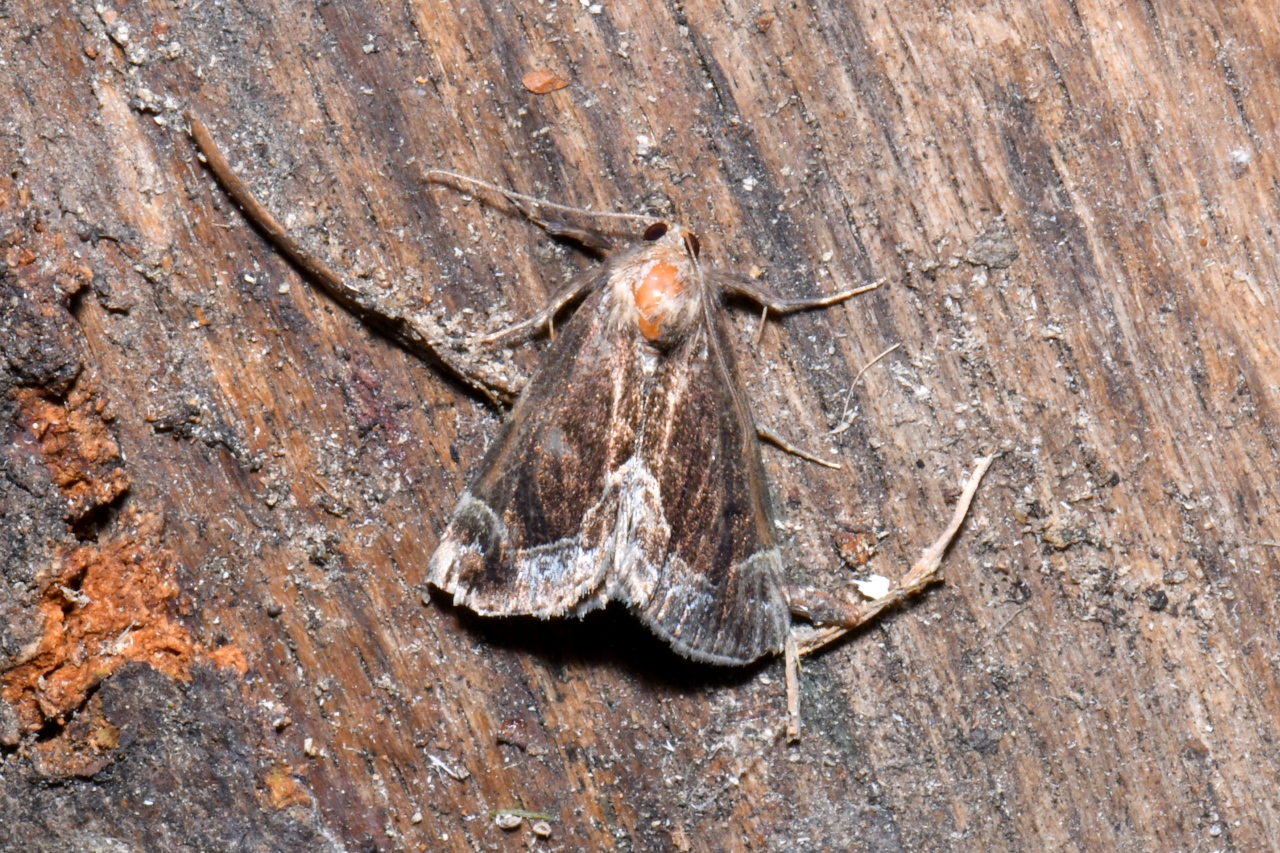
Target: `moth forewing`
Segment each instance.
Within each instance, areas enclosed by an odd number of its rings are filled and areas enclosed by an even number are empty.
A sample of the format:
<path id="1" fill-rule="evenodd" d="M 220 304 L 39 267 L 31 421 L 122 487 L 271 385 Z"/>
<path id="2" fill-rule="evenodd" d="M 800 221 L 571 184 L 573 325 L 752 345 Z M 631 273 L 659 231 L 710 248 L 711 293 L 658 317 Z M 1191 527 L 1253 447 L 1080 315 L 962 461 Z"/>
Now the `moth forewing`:
<path id="1" fill-rule="evenodd" d="M 549 348 L 481 464 L 432 557 L 428 575 L 429 582 L 453 595 L 455 602 L 484 615 L 530 614 L 545 618 L 569 613 L 597 591 L 609 566 L 606 558 L 617 494 L 607 488 L 609 473 L 625 461 L 638 419 L 639 361 L 636 346 L 616 334 L 608 319 L 602 277 Z"/>
<path id="2" fill-rule="evenodd" d="M 649 605 L 635 608 L 644 621 L 678 651 L 692 658 L 723 665 L 741 665 L 782 651 L 790 619 L 781 554 L 776 544 L 768 492 L 754 426 L 725 333 L 718 294 L 708 287 L 698 329 L 681 353 L 674 353 L 667 365 L 668 387 L 683 385 L 686 394 L 673 406 L 672 392 L 650 394 L 641 453 L 659 475 L 665 516 L 673 520 L 662 578 Z M 659 443 L 657 436 L 669 437 L 666 444 Z"/>

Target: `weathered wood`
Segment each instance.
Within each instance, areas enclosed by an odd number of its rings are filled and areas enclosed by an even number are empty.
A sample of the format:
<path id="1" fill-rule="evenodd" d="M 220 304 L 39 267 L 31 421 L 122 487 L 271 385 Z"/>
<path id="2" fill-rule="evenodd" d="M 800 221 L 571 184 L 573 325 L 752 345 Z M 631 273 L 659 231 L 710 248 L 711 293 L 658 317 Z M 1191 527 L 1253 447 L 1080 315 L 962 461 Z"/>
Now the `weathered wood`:
<path id="1" fill-rule="evenodd" d="M 565 849 L 1271 849 L 1280 846 L 1276 471 L 1280 365 L 1276 247 L 1280 24 L 1267 4 L 974 4 L 344 3 L 247 5 L 207 1 L 125 6 L 0 3 L 0 229 L 4 243 L 0 389 L 5 425 L 0 613 L 0 847 L 67 849 L 71 826 L 142 849 L 262 847 L 441 850 L 557 845 Z M 510 214 L 421 181 L 425 168 L 449 168 L 574 205 L 665 212 L 700 233 L 705 256 L 742 270 L 757 265 L 777 291 L 804 296 L 885 278 L 887 285 L 844 306 L 775 322 L 754 345 L 755 318 L 740 313 L 740 358 L 759 417 L 795 443 L 845 464 L 837 473 L 766 448 L 794 581 L 839 590 L 851 580 L 832 536 L 861 528 L 885 534 L 864 570 L 899 575 L 946 521 L 960 476 L 983 451 L 1003 450 L 944 569 L 948 582 L 804 666 L 804 740 L 787 745 L 781 661 L 739 672 L 679 660 L 622 612 L 575 623 L 480 620 L 421 593 L 427 558 L 501 413 L 320 296 L 248 226 L 196 159 L 180 111 L 202 115 L 244 178 L 303 243 L 388 305 L 480 330 L 532 313 L 565 276 L 589 263 Z M 556 815 L 548 842 L 496 828 L 489 812 L 514 807 Z M 900 342 L 852 391 L 852 426 L 836 434 L 858 368 Z M 520 82 L 538 70 L 570 84 L 538 95 Z M 538 359 L 536 344 L 513 355 L 526 373 Z"/>

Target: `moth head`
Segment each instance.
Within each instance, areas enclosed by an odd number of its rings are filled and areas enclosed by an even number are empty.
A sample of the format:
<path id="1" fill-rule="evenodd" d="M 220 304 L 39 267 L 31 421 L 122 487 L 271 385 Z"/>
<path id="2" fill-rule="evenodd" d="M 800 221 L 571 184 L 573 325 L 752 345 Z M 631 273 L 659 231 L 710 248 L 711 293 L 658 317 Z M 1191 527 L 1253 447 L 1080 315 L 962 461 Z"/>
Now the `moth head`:
<path id="1" fill-rule="evenodd" d="M 614 316 L 619 325 L 632 327 L 652 346 L 664 349 L 682 339 L 697 322 L 702 298 L 698 266 L 699 240 L 690 231 L 672 223 L 658 221 L 649 225 L 643 233 L 644 240 L 621 260 L 612 276 Z"/>

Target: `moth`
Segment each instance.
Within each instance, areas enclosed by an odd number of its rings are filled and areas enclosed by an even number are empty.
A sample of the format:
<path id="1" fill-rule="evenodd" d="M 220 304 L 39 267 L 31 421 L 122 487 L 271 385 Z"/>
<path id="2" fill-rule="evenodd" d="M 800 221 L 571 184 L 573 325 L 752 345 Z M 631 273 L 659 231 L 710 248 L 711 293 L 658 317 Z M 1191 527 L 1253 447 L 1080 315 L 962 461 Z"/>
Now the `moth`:
<path id="1" fill-rule="evenodd" d="M 780 299 L 746 275 L 723 272 L 702 262 L 699 238 L 679 224 L 647 217 L 641 240 L 562 289 L 534 318 L 475 342 L 490 345 L 548 330 L 561 311 L 578 302 L 523 390 L 477 374 L 426 318 L 392 313 L 301 249 L 232 172 L 202 123 L 187 116 L 205 161 L 253 222 L 330 294 L 413 349 L 441 363 L 492 399 L 518 397 L 431 556 L 426 580 L 452 596 L 454 603 L 486 616 L 578 617 L 614 601 L 622 603 L 680 655 L 714 665 L 744 665 L 785 651 L 793 734 L 796 724 L 795 668 L 798 655 L 820 647 L 931 581 L 992 456 L 979 461 L 946 531 L 904 578 L 873 601 L 856 601 L 788 585 L 761 455 L 759 433 L 792 451 L 796 450 L 754 422 L 729 342 L 722 303 L 729 296 L 753 301 L 775 316 L 830 306 L 876 285 L 813 299 Z M 535 222 L 556 231 L 526 206 L 559 207 L 464 176 L 440 172 L 429 180 L 467 183 L 501 193 Z M 799 633 L 792 629 L 793 614 L 815 623 Z"/>
<path id="2" fill-rule="evenodd" d="M 462 605 L 484 615 L 580 616 L 614 601 L 624 604 L 680 655 L 713 664 L 742 665 L 783 650 L 792 618 L 757 432 L 727 338 L 721 300 L 731 294 L 749 298 L 776 315 L 825 306 L 853 295 L 851 291 L 813 300 L 785 300 L 768 293 L 745 276 L 728 276 L 701 264 L 699 238 L 679 225 L 661 221 L 648 225 L 641 242 L 570 286 L 531 324 L 544 326 L 559 305 L 582 301 L 543 357 L 460 502 L 431 560 L 427 579 Z"/>

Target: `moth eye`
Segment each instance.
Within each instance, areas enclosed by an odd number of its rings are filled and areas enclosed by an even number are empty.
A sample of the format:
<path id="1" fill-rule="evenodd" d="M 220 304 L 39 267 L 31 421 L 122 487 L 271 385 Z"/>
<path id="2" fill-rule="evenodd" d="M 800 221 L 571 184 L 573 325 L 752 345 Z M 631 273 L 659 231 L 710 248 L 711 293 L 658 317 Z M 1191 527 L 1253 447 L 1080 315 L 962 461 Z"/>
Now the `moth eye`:
<path id="1" fill-rule="evenodd" d="M 686 233 L 686 244 L 692 256 L 696 259 L 700 253 L 700 242 L 694 233 Z"/>
<path id="2" fill-rule="evenodd" d="M 665 235 L 668 230 L 668 224 L 660 221 L 649 226 L 645 231 L 643 237 L 647 241 L 656 241 Z"/>

